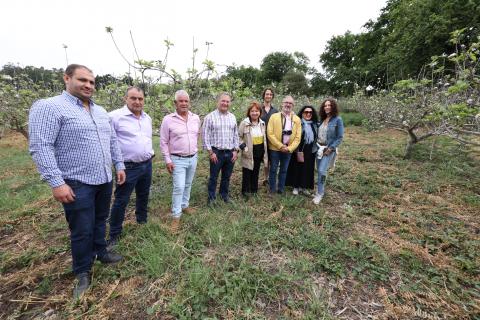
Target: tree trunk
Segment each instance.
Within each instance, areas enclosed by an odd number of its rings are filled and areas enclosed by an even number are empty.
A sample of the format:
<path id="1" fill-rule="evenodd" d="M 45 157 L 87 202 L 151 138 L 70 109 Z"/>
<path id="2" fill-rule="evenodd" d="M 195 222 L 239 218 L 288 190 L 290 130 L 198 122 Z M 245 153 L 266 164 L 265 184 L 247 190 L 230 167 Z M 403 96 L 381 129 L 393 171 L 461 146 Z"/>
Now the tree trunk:
<path id="1" fill-rule="evenodd" d="M 408 129 L 409 139 L 406 146 L 404 156 L 403 158 L 405 159 L 409 159 L 410 158 L 413 147 L 418 141 L 418 139 L 413 130 L 413 129 Z"/>
<path id="2" fill-rule="evenodd" d="M 29 135 L 28 130 L 26 130 L 23 128 L 19 128 L 15 130 L 20 133 L 28 140 L 29 140 Z"/>

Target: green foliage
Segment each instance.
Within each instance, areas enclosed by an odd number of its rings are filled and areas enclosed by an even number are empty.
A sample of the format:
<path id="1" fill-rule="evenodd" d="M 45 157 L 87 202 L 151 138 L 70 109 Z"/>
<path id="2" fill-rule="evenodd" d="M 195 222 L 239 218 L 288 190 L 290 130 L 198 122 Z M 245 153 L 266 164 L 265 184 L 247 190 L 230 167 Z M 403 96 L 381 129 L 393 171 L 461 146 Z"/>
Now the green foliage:
<path id="1" fill-rule="evenodd" d="M 467 46 L 474 42 L 479 31 L 480 11 L 480 5 L 475 1 L 451 0 L 446 1 L 426 0 L 390 0 L 382 10 L 380 16 L 373 20 L 368 21 L 365 25 L 366 32 L 355 34 L 347 32 L 343 35 L 332 37 L 328 42 L 326 49 L 321 56 L 320 61 L 327 73 L 327 77 L 330 81 L 332 91 L 336 94 L 351 95 L 357 85 L 362 88 L 369 86 L 379 89 L 388 88 L 400 79 L 415 78 L 419 74 L 423 74 L 424 66 L 430 63 L 431 56 L 438 56 L 453 50 L 455 46 L 454 42 L 450 41 L 450 34 L 456 30 L 463 30 L 464 36 L 462 42 Z M 451 74 L 452 63 L 448 63 L 444 66 L 444 71 Z"/>
<path id="2" fill-rule="evenodd" d="M 280 85 L 284 87 L 282 91 L 286 94 L 297 96 L 304 96 L 308 95 L 310 90 L 307 79 L 304 73 L 297 71 L 289 70 L 284 76 Z"/>
<path id="3" fill-rule="evenodd" d="M 360 75 L 357 69 L 357 64 L 355 60 L 355 55 L 354 51 L 358 41 L 358 36 L 353 34 L 348 30 L 344 35 L 332 37 L 327 43 L 325 50 L 320 57 L 320 61 L 326 72 L 326 76 L 329 81 L 331 92 L 336 96 L 347 96 L 353 94 L 356 85 L 360 79 Z"/>
<path id="4" fill-rule="evenodd" d="M 455 53 L 448 56 L 434 56 L 429 66 L 431 73 L 431 78 L 403 79 L 394 84 L 391 91 L 368 97 L 358 94 L 353 100 L 357 110 L 363 114 L 371 126 L 378 128 L 384 126 L 404 131 L 409 137 L 405 153 L 406 158 L 410 155 L 413 145 L 423 140 L 440 135 L 447 135 L 463 143 L 478 145 L 476 137 L 480 135 L 480 76 L 477 65 L 478 48 L 480 44 L 480 38 L 467 47 L 459 42 L 464 33 L 460 30 L 452 33 L 452 42 L 456 43 Z M 454 74 L 444 73 L 444 67 L 438 63 L 443 60 L 454 65 Z"/>
<path id="5" fill-rule="evenodd" d="M 264 57 L 262 61 L 260 66 L 262 82 L 265 86 L 274 83 L 278 83 L 282 81 L 287 72 L 292 71 L 307 73 L 309 69 L 308 64 L 309 60 L 305 54 L 300 52 L 296 52 L 292 54 L 285 52 L 273 52 Z"/>
<path id="6" fill-rule="evenodd" d="M 259 85 L 260 75 L 260 70 L 251 66 L 246 67 L 242 65 L 238 67 L 234 66 L 228 66 L 226 70 L 226 76 L 229 77 L 243 81 L 241 86 L 249 88 L 255 88 Z"/>

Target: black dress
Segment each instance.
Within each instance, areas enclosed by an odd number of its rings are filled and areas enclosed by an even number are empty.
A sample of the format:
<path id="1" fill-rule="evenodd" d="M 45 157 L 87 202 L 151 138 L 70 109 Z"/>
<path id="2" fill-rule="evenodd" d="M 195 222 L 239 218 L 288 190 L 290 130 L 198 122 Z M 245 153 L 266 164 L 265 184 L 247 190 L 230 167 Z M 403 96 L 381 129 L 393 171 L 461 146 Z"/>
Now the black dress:
<path id="1" fill-rule="evenodd" d="M 296 188 L 310 189 L 314 189 L 314 172 L 316 156 L 316 152 L 312 152 L 314 146 L 316 141 L 317 131 L 317 126 L 313 123 L 309 125 L 311 125 L 314 133 L 314 140 L 308 144 L 304 144 L 304 134 L 302 131 L 302 136 L 300 144 L 298 148 L 292 155 L 289 163 L 286 180 L 286 186 L 290 186 Z M 302 151 L 304 152 L 304 162 L 302 163 L 298 162 L 297 159 L 296 151 Z"/>

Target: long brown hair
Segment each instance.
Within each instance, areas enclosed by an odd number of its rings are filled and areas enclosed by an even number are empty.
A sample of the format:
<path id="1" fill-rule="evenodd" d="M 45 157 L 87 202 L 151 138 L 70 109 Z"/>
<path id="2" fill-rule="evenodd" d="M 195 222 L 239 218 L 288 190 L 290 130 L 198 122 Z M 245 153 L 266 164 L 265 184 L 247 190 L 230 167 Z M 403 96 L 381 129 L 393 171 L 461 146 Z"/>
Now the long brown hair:
<path id="1" fill-rule="evenodd" d="M 328 100 L 331 104 L 331 111 L 330 113 L 332 117 L 334 117 L 338 116 L 338 106 L 336 100 L 333 98 L 326 98 L 322 103 L 320 107 L 319 114 L 321 121 L 325 120 L 327 117 L 327 115 L 325 111 L 325 104 Z"/>

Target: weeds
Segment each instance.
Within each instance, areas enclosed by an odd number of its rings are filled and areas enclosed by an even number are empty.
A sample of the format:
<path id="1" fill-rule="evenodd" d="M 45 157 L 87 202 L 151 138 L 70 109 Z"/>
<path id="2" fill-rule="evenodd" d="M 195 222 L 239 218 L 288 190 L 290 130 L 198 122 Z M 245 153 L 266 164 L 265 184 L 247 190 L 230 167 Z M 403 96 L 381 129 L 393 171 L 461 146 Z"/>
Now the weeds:
<path id="1" fill-rule="evenodd" d="M 160 160 L 156 157 L 148 225 L 135 224 L 133 200 L 127 210 L 124 234 L 117 249 L 126 257 L 116 268 L 95 263 L 92 288 L 80 304 L 69 303 L 73 278 L 70 270 L 68 230 L 60 205 L 52 200 L 49 187 L 39 181 L 24 144 L 12 143 L 8 138 L 0 140 L 0 164 L 9 169 L 0 183 L 0 281 L 2 312 L 13 317 L 34 317 L 44 312 L 42 305 L 55 309 L 62 318 L 80 318 L 117 317 L 119 313 L 139 318 L 220 319 L 260 319 L 409 318 L 468 319 L 480 315 L 479 304 L 480 246 L 478 217 L 480 173 L 478 161 L 466 157 L 456 157 L 451 143 L 446 139 L 439 139 L 433 152 L 428 145 L 415 145 L 411 162 L 401 159 L 403 150 L 402 141 L 394 131 L 371 132 L 350 126 L 340 152 L 336 169 L 328 175 L 326 196 L 320 206 L 315 206 L 308 197 L 291 195 L 289 190 L 282 196 L 267 198 L 264 189 L 246 202 L 239 195 L 240 172 L 238 164 L 232 177 L 232 204 L 219 203 L 214 209 L 206 207 L 207 158 L 201 153 L 190 204 L 198 209 L 195 214 L 182 216 L 182 231 L 177 237 L 168 233 L 171 180 Z"/>

